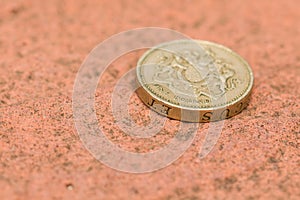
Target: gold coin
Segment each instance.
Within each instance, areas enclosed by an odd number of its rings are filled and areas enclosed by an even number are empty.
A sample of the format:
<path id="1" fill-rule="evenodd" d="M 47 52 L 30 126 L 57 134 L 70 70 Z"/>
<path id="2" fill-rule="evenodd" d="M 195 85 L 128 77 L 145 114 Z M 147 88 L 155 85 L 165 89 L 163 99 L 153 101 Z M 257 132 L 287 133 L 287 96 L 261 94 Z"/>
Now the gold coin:
<path id="1" fill-rule="evenodd" d="M 248 105 L 251 91 L 253 84 L 253 74 L 249 65 L 241 56 L 229 49 L 221 45 L 206 41 L 192 40 L 178 40 L 161 44 L 149 50 L 139 59 L 136 70 L 137 74 L 137 81 L 140 86 L 137 90 L 137 94 L 144 103 L 152 109 L 161 114 L 168 117 L 179 120 L 193 122 L 205 122 L 221 120 L 231 117 L 239 113 Z"/>

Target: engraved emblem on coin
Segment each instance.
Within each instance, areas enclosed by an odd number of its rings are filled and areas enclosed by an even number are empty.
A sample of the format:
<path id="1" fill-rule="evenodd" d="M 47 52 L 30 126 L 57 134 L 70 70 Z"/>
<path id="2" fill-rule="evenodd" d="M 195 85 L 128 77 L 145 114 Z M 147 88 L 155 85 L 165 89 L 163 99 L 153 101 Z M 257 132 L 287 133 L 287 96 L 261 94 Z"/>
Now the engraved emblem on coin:
<path id="1" fill-rule="evenodd" d="M 212 98 L 216 99 L 225 94 L 226 91 L 234 89 L 240 81 L 236 78 L 234 78 L 235 72 L 230 63 L 228 63 L 224 60 L 215 56 L 212 51 L 208 53 L 203 55 L 210 55 L 210 57 L 201 57 L 200 53 L 196 51 L 185 50 L 183 55 L 179 56 L 171 53 L 162 52 L 160 56 L 159 55 L 158 69 L 152 80 L 158 83 L 163 84 L 178 94 L 181 94 L 191 96 L 195 94 L 186 94 L 186 90 L 191 86 L 199 99 L 202 95 L 208 98 Z"/>

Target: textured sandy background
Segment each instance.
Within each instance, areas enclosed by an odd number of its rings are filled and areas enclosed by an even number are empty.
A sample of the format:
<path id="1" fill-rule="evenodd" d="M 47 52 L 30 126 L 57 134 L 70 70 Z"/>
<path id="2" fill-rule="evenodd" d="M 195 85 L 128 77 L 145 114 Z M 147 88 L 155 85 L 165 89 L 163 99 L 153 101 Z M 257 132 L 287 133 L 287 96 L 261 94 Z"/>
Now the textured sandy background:
<path id="1" fill-rule="evenodd" d="M 300 95 L 300 1 L 295 0 L 259 1 L 207 1 L 105 1 L 62 0 L 40 1 L 0 0 L 0 199 L 173 199 L 300 199 L 300 157 L 299 153 L 300 115 L 299 99 Z M 74 80 L 81 63 L 93 47 L 110 36 L 122 31 L 146 26 L 156 26 L 174 29 L 197 39 L 208 40 L 228 46 L 243 56 L 252 66 L 255 77 L 255 84 L 251 103 L 248 108 L 239 115 L 226 121 L 222 134 L 213 151 L 203 160 L 196 159 L 198 150 L 202 143 L 207 124 L 202 125 L 193 144 L 183 156 L 170 166 L 154 173 L 136 175 L 119 172 L 109 168 L 94 159 L 83 146 L 74 128 L 71 99 Z M 97 89 L 96 98 L 98 116 L 109 138 L 122 147 L 131 151 L 142 152 L 159 148 L 173 136 L 172 128 L 166 128 L 165 132 L 150 140 L 132 140 L 124 135 L 114 126 L 109 107 L 108 98 L 115 80 L 135 64 L 140 54 L 136 53 L 115 62 L 108 71 L 103 82 L 104 88 Z M 132 114 L 149 112 L 135 95 L 130 103 L 135 105 Z M 136 119 L 140 123 L 147 120 L 146 116 Z M 169 120 L 170 127 L 177 123 Z"/>

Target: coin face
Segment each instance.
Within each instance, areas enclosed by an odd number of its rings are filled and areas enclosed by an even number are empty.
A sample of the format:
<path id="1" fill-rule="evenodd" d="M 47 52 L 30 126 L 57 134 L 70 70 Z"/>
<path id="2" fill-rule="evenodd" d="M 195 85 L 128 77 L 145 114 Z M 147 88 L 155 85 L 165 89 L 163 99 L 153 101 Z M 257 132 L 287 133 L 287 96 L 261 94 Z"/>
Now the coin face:
<path id="1" fill-rule="evenodd" d="M 139 60 L 137 66 L 137 80 L 141 87 L 136 91 L 143 102 L 154 110 L 162 114 L 171 118 L 185 121 L 198 122 L 204 122 L 220 120 L 233 116 L 240 112 L 247 106 L 253 84 L 253 74 L 251 68 L 243 58 L 231 50 L 221 45 L 205 41 L 191 40 L 179 40 L 162 44 L 147 51 Z"/>

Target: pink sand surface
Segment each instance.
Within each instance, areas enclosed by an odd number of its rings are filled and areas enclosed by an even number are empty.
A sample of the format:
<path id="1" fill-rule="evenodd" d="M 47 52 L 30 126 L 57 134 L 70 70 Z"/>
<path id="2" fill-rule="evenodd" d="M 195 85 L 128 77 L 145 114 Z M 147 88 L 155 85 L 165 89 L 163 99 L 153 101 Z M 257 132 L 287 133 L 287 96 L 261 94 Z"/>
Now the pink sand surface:
<path id="1" fill-rule="evenodd" d="M 300 157 L 299 153 L 300 113 L 299 99 L 300 95 L 300 11 L 300 1 L 295 0 L 229 1 L 197 1 L 187 0 L 179 1 L 87 0 L 53 0 L 49 1 L 29 0 L 0 0 L 0 189 L 0 199 L 176 199 L 188 200 L 205 199 L 300 199 Z M 72 113 L 72 89 L 77 72 L 84 59 L 97 44 L 114 34 L 127 30 L 151 26 L 169 28 L 183 33 L 193 38 L 212 41 L 225 45 L 242 55 L 251 64 L 255 78 L 255 83 L 251 102 L 247 109 L 237 116 L 226 121 L 221 135 L 213 151 L 202 160 L 197 159 L 197 154 L 209 124 L 202 124 L 192 145 L 177 161 L 165 168 L 155 172 L 144 174 L 133 174 L 116 171 L 96 160 L 85 148 L 75 130 Z M 177 122 L 169 120 L 163 133 L 149 139 L 133 139 L 125 135 L 115 126 L 110 110 L 109 96 L 117 77 L 119 77 L 135 64 L 140 54 L 136 53 L 125 57 L 112 64 L 104 76 L 103 87 L 96 91 L 96 108 L 98 117 L 108 138 L 122 148 L 135 152 L 145 152 L 161 148 L 174 136 L 174 128 Z M 133 118 L 139 123 L 147 122 L 148 110 L 134 94 L 131 100 L 131 114 L 142 116 Z"/>

